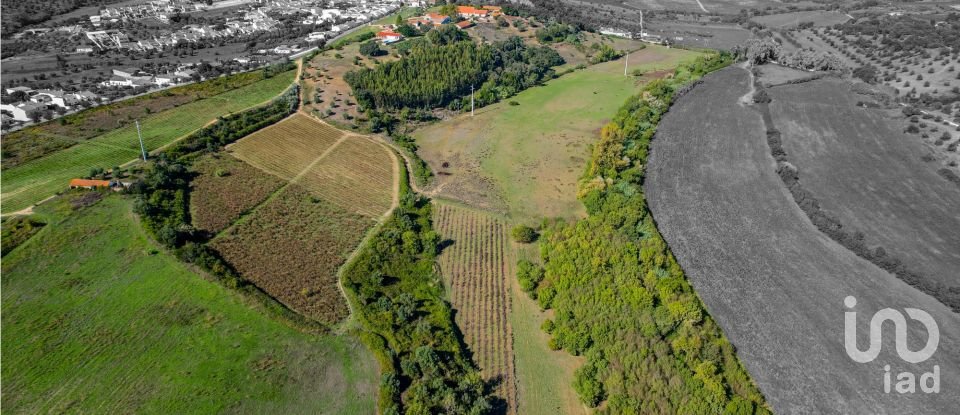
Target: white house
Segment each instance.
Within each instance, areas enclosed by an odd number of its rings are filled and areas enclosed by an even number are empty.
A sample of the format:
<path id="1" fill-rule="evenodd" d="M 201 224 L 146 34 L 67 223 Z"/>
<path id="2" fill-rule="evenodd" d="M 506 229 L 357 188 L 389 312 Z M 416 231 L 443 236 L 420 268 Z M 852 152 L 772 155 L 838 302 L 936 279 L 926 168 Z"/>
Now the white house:
<path id="1" fill-rule="evenodd" d="M 181 78 L 175 74 L 171 73 L 166 74 L 159 74 L 154 77 L 154 83 L 159 86 L 172 85 L 178 83 Z"/>
<path id="2" fill-rule="evenodd" d="M 0 111 L 7 112 L 14 120 L 21 121 L 32 121 L 29 115 L 35 111 L 44 109 L 45 105 L 27 102 L 26 103 L 8 104 L 0 104 Z"/>

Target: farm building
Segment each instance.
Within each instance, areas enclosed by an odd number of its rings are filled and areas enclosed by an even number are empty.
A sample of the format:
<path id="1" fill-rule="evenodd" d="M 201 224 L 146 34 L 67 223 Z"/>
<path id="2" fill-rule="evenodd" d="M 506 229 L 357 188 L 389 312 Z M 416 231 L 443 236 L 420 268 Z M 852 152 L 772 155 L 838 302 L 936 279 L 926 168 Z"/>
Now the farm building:
<path id="1" fill-rule="evenodd" d="M 474 23 L 470 21 L 465 20 L 456 23 L 456 26 L 462 30 L 462 29 L 466 29 L 470 27 L 474 26 Z"/>
<path id="2" fill-rule="evenodd" d="M 82 188 L 87 189 L 107 188 L 111 187 L 111 182 L 106 180 L 75 179 L 71 179 L 68 186 L 72 189 Z"/>

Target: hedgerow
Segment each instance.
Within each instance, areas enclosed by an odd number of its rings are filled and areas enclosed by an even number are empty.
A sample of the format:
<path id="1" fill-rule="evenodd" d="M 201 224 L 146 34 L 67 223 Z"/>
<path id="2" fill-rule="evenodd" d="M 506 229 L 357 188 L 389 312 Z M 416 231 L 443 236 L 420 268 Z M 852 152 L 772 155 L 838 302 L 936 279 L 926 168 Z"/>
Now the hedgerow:
<path id="1" fill-rule="evenodd" d="M 445 299 L 444 284 L 435 269 L 440 237 L 432 228 L 431 205 L 428 200 L 414 195 L 407 187 L 402 187 L 401 203 L 343 273 L 343 283 L 358 319 L 365 329 L 361 337 L 380 361 L 382 376 L 379 393 L 379 409 L 382 414 L 426 414 L 439 413 L 462 414 L 485 414 L 493 409 L 488 386 L 467 354 L 454 323 L 451 307 Z M 408 180 L 403 173 L 402 181 Z"/>
<path id="2" fill-rule="evenodd" d="M 545 274 L 534 290 L 541 307 L 555 309 L 555 318 L 550 326 L 551 345 L 587 359 L 575 374 L 574 387 L 584 404 L 595 407 L 605 401 L 600 413 L 659 413 L 736 414 L 768 413 L 766 402 L 735 355 L 734 349 L 702 304 L 660 234 L 647 207 L 642 187 L 649 147 L 659 120 L 667 111 L 676 92 L 703 75 L 732 63 L 733 56 L 718 53 L 679 67 L 672 78 L 647 83 L 640 94 L 628 100 L 602 132 L 579 186 L 579 196 L 590 215 L 575 223 L 553 222 L 543 231 L 541 250 Z M 525 285 L 537 280 L 527 277 Z"/>

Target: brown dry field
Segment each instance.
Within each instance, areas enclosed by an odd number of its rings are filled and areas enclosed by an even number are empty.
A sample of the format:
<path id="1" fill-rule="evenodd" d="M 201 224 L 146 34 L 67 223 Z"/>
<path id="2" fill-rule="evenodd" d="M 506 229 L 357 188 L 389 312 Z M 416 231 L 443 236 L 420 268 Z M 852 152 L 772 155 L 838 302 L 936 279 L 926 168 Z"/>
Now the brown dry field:
<path id="1" fill-rule="evenodd" d="M 287 119 L 258 131 L 226 147 L 226 152 L 256 167 L 287 180 L 291 180 L 305 170 L 344 136 L 343 132 L 301 113 L 297 113 Z"/>
<path id="2" fill-rule="evenodd" d="M 450 242 L 439 258 L 441 273 L 447 286 L 457 325 L 463 333 L 467 344 L 485 379 L 496 381 L 495 394 L 506 402 L 506 413 L 517 414 L 517 393 L 513 346 L 513 329 L 509 319 L 512 307 L 511 282 L 515 278 L 511 266 L 514 256 L 508 240 L 508 223 L 484 212 L 443 203 L 434 203 L 434 224 L 441 237 Z"/>
<path id="3" fill-rule="evenodd" d="M 217 233 L 228 226 L 242 214 L 263 201 L 287 181 L 252 166 L 228 155 L 214 154 L 202 157 L 193 163 L 193 169 L 199 175 L 191 181 L 190 213 L 195 228 L 213 233 Z M 217 172 L 226 173 L 219 177 Z"/>
<path id="4" fill-rule="evenodd" d="M 819 231 L 801 211 L 777 175 L 760 113 L 737 102 L 751 90 L 749 72 L 736 66 L 705 76 L 704 82 L 679 99 L 662 119 L 652 146 L 644 190 L 658 226 L 700 297 L 736 348 L 741 359 L 776 413 L 944 413 L 953 411 L 960 403 L 960 317 L 942 304 L 847 250 Z M 913 307 L 927 311 L 939 323 L 940 347 L 930 360 L 917 364 L 907 363 L 894 354 L 894 335 L 883 336 L 883 355 L 870 363 L 855 363 L 844 351 L 844 297 L 855 296 L 859 322 L 857 338 L 861 348 L 868 342 L 867 318 L 880 309 Z M 884 394 L 882 384 L 883 366 L 890 364 L 895 371 L 927 372 L 938 364 L 943 388 L 939 394 Z M 922 341 L 928 336 L 920 324 L 910 324 L 907 336 Z"/>
<path id="5" fill-rule="evenodd" d="M 299 178 L 299 183 L 317 196 L 322 197 L 342 209 L 367 216 L 376 217 L 384 214 L 391 207 L 394 176 L 393 167 L 394 155 L 383 145 L 361 136 L 349 135 Z"/>
<path id="6" fill-rule="evenodd" d="M 335 324 L 348 315 L 347 304 L 337 288 L 337 270 L 374 222 L 371 218 L 348 212 L 312 195 L 306 188 L 291 184 L 243 220 L 219 234 L 211 243 L 212 247 L 245 278 L 290 308 L 307 317 L 328 325 Z"/>

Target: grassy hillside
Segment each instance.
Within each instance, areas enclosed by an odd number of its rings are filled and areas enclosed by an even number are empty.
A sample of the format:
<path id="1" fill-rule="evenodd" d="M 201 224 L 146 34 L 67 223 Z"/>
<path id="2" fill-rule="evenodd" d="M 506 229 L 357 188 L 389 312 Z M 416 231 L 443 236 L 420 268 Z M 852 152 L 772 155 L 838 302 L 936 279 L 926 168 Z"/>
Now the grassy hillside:
<path id="1" fill-rule="evenodd" d="M 39 212 L 52 221 L 39 234 L 4 258 L 2 272 L 2 294 L 4 410 L 17 413 L 216 413 L 225 411 L 271 413 L 373 413 L 376 367 L 368 352 L 351 337 L 317 337 L 292 330 L 242 302 L 240 297 L 214 283 L 205 280 L 156 247 L 145 236 L 132 213 L 129 200 L 112 195 L 95 205 L 65 217 L 62 212 L 71 210 L 68 203 L 57 201 Z"/>
<path id="2" fill-rule="evenodd" d="M 69 179 L 86 175 L 94 167 L 109 169 L 140 157 L 140 150 L 135 126 L 123 127 L 38 159 L 30 161 L 4 171 L 3 186 L 4 213 L 20 210 L 40 201 L 64 188 Z M 144 141 L 148 151 L 164 146 L 214 120 L 220 116 L 239 111 L 268 100 L 284 91 L 293 82 L 294 72 L 289 71 L 267 79 L 221 94 L 150 115 L 144 114 L 140 121 Z"/>
<path id="3" fill-rule="evenodd" d="M 576 200 L 576 184 L 589 153 L 589 144 L 595 141 L 597 132 L 618 108 L 621 103 L 640 88 L 643 79 L 623 76 L 623 59 L 597 65 L 552 80 L 544 86 L 529 89 L 508 100 L 480 109 L 472 118 L 469 113 L 419 130 L 415 134 L 421 155 L 439 175 L 435 182 L 444 189 L 439 195 L 460 200 L 482 208 L 506 211 L 519 218 L 555 217 L 575 217 L 584 215 L 582 205 Z M 700 54 L 695 52 L 651 46 L 630 56 L 630 70 L 653 71 L 675 67 L 680 61 L 692 59 Z"/>

